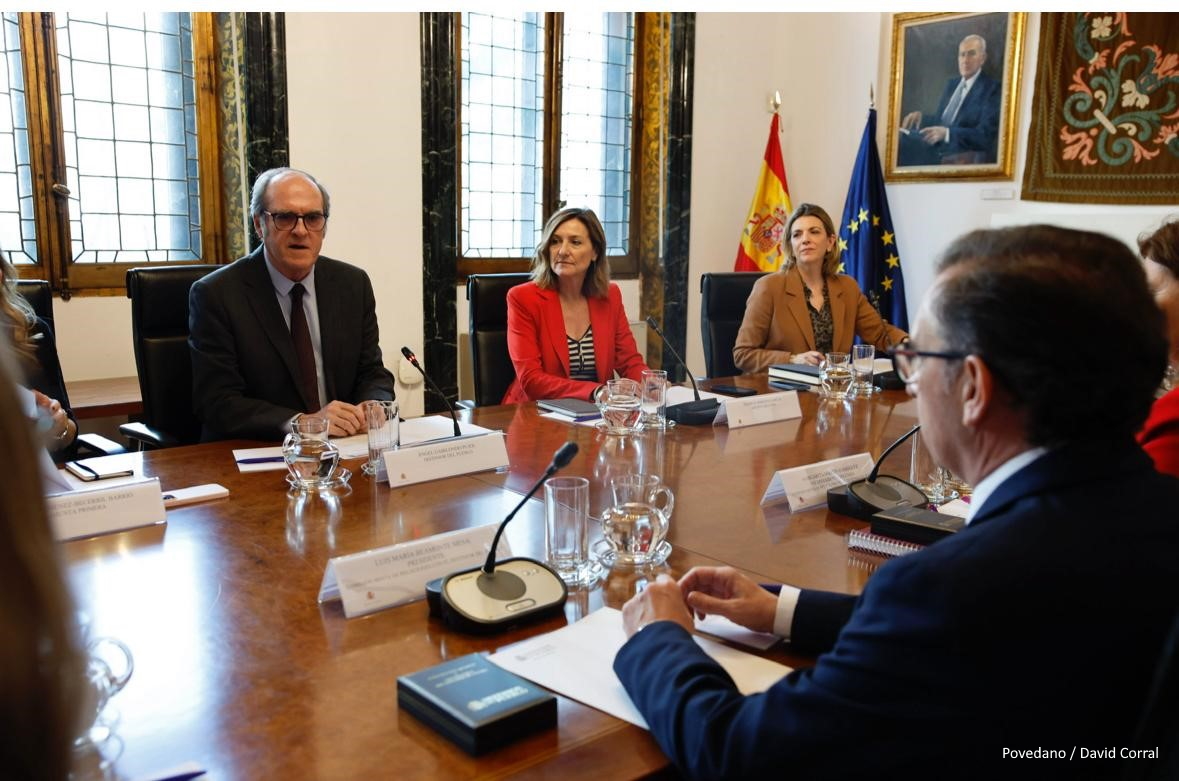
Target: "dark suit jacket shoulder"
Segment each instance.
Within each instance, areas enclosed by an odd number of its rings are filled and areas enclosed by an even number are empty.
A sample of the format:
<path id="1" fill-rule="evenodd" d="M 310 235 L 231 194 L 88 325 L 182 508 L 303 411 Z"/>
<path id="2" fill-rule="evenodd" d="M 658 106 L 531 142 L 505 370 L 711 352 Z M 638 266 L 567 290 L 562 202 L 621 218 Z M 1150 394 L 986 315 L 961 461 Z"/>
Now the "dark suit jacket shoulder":
<path id="1" fill-rule="evenodd" d="M 943 155 L 965 152 L 982 152 L 985 162 L 994 162 L 997 154 L 997 144 L 1001 110 L 1001 83 L 981 71 L 971 90 L 963 101 L 953 123 L 949 126 L 950 142 L 939 147 L 938 152 Z M 948 80 L 935 115 L 927 117 L 927 124 L 940 125 L 942 114 L 958 85 L 961 77 L 955 77 Z"/>
<path id="2" fill-rule="evenodd" d="M 195 282 L 190 293 L 189 342 L 193 365 L 195 411 L 204 424 L 203 440 L 229 438 L 280 439 L 286 421 L 309 406 L 299 390 L 294 347 L 260 249 Z M 365 271 L 321 255 L 315 266 L 316 297 L 325 384 L 329 400 L 339 400 L 354 404 L 367 399 L 392 399 L 394 382 L 382 362 L 372 285 Z"/>
<path id="3" fill-rule="evenodd" d="M 810 669 L 789 674 L 763 694 L 744 697 L 675 623 L 655 623 L 628 641 L 615 660 L 615 669 L 665 751 L 688 777 L 944 778 L 950 766 L 955 778 L 1042 778 L 1058 772 L 1081 778 L 1109 777 L 1109 765 L 1002 761 L 1003 747 L 1128 746 L 1164 637 L 1179 603 L 1172 570 L 1179 551 L 1179 526 L 1172 517 L 1179 500 L 1179 480 L 1158 474 L 1132 441 L 1063 446 L 1029 465 L 1000 486 L 967 529 L 918 553 L 888 562 L 872 576 L 832 649 Z"/>

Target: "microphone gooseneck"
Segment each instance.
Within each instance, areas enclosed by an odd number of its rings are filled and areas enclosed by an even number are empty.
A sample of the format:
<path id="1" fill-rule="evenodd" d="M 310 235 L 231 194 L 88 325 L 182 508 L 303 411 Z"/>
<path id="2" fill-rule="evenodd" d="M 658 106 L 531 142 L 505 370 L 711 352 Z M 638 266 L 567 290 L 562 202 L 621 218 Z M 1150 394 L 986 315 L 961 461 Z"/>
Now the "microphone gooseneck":
<path id="1" fill-rule="evenodd" d="M 659 336 L 679 366 L 683 367 L 691 384 L 695 400 L 667 406 L 666 411 L 667 420 L 689 425 L 710 425 L 716 417 L 720 402 L 715 398 L 702 399 L 694 376 L 682 358 L 675 350 L 652 317 L 648 317 L 646 322 Z"/>
<path id="2" fill-rule="evenodd" d="M 568 440 L 555 453 L 550 463 L 543 474 L 522 499 L 511 511 L 498 528 L 492 542 L 488 555 L 482 568 L 482 572 L 486 575 L 492 575 L 495 570 L 495 561 L 498 543 L 504 530 L 509 522 L 524 505 L 539 489 L 543 483 L 560 469 L 568 465 L 579 449 L 577 443 Z"/>
<path id="3" fill-rule="evenodd" d="M 452 418 L 454 433 L 454 437 L 461 437 L 461 432 L 456 411 L 453 405 L 449 399 L 441 390 L 432 379 L 424 370 L 412 350 L 406 346 L 402 346 L 401 351 L 402 355 L 420 372 L 428 384 L 442 399 L 447 406 Z"/>
<path id="4" fill-rule="evenodd" d="M 695 378 L 685 362 L 679 355 L 664 334 L 656 322 L 654 318 L 649 316 L 646 320 L 647 325 L 652 328 L 662 341 L 663 344 L 675 359 L 679 365 L 683 367 L 688 378 L 693 388 L 695 401 L 699 402 L 701 399 Z"/>
<path id="5" fill-rule="evenodd" d="M 916 425 L 886 448 L 877 460 L 872 470 L 866 480 L 869 483 L 875 483 L 882 464 L 886 457 L 901 444 L 907 440 L 919 431 L 922 426 Z"/>

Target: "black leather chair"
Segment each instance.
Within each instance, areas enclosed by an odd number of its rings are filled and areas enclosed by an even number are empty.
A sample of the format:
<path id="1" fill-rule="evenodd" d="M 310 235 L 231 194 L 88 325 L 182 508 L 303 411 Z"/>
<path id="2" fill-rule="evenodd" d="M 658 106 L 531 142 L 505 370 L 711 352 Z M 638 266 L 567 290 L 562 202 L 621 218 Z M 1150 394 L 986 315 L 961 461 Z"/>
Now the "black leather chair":
<path id="1" fill-rule="evenodd" d="M 49 282 L 44 280 L 16 280 L 16 290 L 32 307 L 37 316 L 46 321 L 56 336 L 56 328 L 54 320 L 52 297 L 52 292 Z"/>
<path id="2" fill-rule="evenodd" d="M 136 268 L 128 271 L 126 277 L 127 296 L 131 299 L 133 344 L 143 403 L 142 422 L 124 424 L 119 430 L 141 449 L 167 447 L 200 441 L 201 425 L 194 412 L 192 398 L 192 371 L 188 342 L 188 296 L 192 283 L 219 267 L 215 265 L 189 265 Z"/>
<path id="3" fill-rule="evenodd" d="M 707 378 L 734 376 L 741 373 L 733 363 L 733 348 L 744 314 L 747 300 L 754 284 L 765 272 L 725 272 L 721 273 L 704 273 L 701 277 L 701 326 Z"/>
<path id="4" fill-rule="evenodd" d="M 52 291 L 49 282 L 44 280 L 16 280 L 16 291 L 31 305 L 36 315 L 46 322 L 56 337 L 56 325 L 54 320 Z M 107 438 L 95 433 L 83 434 L 79 433 L 72 447 L 53 454 L 58 461 L 126 452 L 123 446 Z M 56 352 L 51 356 L 52 364 L 42 367 L 46 375 L 55 376 L 59 387 L 65 390 L 64 375 Z M 70 404 L 68 397 L 57 400 L 68 408 Z"/>
<path id="5" fill-rule="evenodd" d="M 515 371 L 507 350 L 507 313 L 506 296 L 509 289 L 530 279 L 529 273 L 471 274 L 467 281 L 467 294 L 469 314 L 469 331 L 472 355 L 472 365 L 476 405 L 483 406 L 499 404 L 511 382 L 515 379 Z"/>

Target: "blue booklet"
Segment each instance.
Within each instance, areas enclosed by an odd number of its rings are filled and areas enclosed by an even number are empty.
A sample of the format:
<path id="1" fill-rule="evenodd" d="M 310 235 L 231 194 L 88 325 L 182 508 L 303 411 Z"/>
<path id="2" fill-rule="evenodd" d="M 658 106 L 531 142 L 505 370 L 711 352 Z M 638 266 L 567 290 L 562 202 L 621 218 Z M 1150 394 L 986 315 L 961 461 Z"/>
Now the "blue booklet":
<path id="1" fill-rule="evenodd" d="M 557 726 L 557 700 L 551 693 L 497 666 L 481 654 L 473 653 L 396 679 L 399 710 L 412 714 L 473 755 L 479 755 L 536 732 Z"/>

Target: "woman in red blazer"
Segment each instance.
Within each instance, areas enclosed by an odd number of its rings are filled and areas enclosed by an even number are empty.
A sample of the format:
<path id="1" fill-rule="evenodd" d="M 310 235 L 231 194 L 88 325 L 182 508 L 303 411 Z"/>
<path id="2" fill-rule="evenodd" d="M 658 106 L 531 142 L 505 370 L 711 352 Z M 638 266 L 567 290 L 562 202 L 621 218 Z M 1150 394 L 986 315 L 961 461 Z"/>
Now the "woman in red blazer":
<path id="1" fill-rule="evenodd" d="M 507 345 L 517 376 L 503 398 L 504 404 L 532 400 L 560 398 L 591 399 L 596 387 L 617 375 L 640 381 L 642 371 L 648 368 L 638 353 L 617 286 L 610 282 L 604 229 L 592 209 L 567 208 L 554 213 L 547 223 L 533 261 L 531 282 L 511 288 L 508 293 Z"/>

